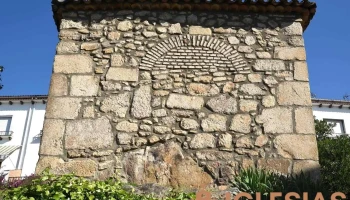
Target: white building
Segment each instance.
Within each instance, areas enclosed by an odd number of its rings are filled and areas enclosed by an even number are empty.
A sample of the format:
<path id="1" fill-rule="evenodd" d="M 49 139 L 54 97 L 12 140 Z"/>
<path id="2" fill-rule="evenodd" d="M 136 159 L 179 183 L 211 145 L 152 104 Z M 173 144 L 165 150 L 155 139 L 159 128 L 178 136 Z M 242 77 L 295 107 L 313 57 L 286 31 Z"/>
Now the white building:
<path id="1" fill-rule="evenodd" d="M 0 174 L 3 173 L 7 174 L 7 177 L 21 177 L 33 174 L 39 157 L 38 154 L 41 138 L 41 133 L 43 126 L 44 117 L 45 113 L 47 96 L 40 96 L 36 95 L 34 96 L 0 96 Z"/>
<path id="2" fill-rule="evenodd" d="M 4 173 L 8 174 L 8 177 L 21 177 L 33 174 L 39 157 L 38 155 L 45 112 L 47 96 L 42 95 L 40 96 L 37 95 L 33 96 L 0 96 L 0 173 Z M 318 99 L 312 99 L 314 116 L 318 119 L 323 119 L 336 124 L 334 129 L 335 135 L 344 134 L 349 134 L 350 132 L 345 132 L 350 129 L 350 101 L 345 101 Z"/>
<path id="3" fill-rule="evenodd" d="M 334 132 L 334 135 L 350 134 L 350 101 L 333 100 L 321 99 L 314 99 L 312 100 L 313 104 L 313 113 L 317 120 L 318 119 L 323 119 L 331 123 L 335 123 L 335 127 L 333 128 Z"/>

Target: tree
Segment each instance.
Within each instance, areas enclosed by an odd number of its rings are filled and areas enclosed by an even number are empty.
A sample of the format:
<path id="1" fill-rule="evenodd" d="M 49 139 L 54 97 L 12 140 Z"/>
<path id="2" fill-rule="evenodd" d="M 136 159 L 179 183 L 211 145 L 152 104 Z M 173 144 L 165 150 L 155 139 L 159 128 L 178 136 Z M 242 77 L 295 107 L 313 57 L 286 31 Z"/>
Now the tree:
<path id="1" fill-rule="evenodd" d="M 319 120 L 315 118 L 314 120 L 315 122 L 315 127 L 316 135 L 318 140 L 322 140 L 326 138 L 327 138 L 333 134 L 333 129 L 335 126 L 335 124 L 334 123 L 330 123 L 324 120 Z"/>
<path id="2" fill-rule="evenodd" d="M 0 91 L 3 87 L 2 83 L 1 85 L 2 80 L 1 77 L 1 73 L 3 72 L 4 68 L 3 66 L 0 66 Z"/>

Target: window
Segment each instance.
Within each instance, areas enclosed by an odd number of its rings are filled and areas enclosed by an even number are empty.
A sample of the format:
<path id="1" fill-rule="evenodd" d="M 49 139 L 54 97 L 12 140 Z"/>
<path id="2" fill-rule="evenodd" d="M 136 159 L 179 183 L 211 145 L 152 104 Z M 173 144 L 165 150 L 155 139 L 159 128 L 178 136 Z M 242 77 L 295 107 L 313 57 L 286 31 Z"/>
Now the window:
<path id="1" fill-rule="evenodd" d="M 329 123 L 331 123 L 335 125 L 333 129 L 333 133 L 337 135 L 344 134 L 346 133 L 344 125 L 344 121 L 343 120 L 333 119 L 324 119 Z"/>
<path id="2" fill-rule="evenodd" d="M 0 137 L 3 136 L 7 137 L 12 135 L 12 131 L 11 133 L 10 129 L 12 119 L 12 117 L 1 117 L 0 115 Z"/>

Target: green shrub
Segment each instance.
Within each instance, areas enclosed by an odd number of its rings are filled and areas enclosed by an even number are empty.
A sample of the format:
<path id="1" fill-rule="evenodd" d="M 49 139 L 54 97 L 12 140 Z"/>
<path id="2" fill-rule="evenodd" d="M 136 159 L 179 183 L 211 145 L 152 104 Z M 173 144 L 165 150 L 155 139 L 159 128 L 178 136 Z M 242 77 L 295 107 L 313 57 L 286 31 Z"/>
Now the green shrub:
<path id="1" fill-rule="evenodd" d="M 335 124 L 334 123 L 330 123 L 325 120 L 320 120 L 316 119 L 314 120 L 315 124 L 315 128 L 317 139 L 320 140 L 325 139 L 329 137 L 333 134 L 333 129 L 335 126 Z"/>
<path id="2" fill-rule="evenodd" d="M 346 136 L 342 136 L 334 138 L 327 138 L 318 141 L 319 157 L 320 161 L 322 178 L 324 183 L 329 187 L 332 192 L 338 192 L 338 191 L 346 193 L 350 193 L 350 178 L 349 180 L 350 174 L 350 137 Z"/>
<path id="3" fill-rule="evenodd" d="M 30 184 L 16 188 L 0 191 L 0 199 L 9 200 L 56 200 L 61 199 L 92 200 L 96 199 L 101 200 L 155 200 L 156 198 L 150 195 L 139 195 L 126 190 L 123 184 L 113 179 L 111 179 L 104 181 L 92 181 L 80 177 L 76 177 L 72 174 L 60 176 L 55 176 L 45 171 L 40 177 L 32 181 Z M 194 194 L 177 193 L 173 192 L 167 197 L 163 199 L 168 200 L 188 200 L 193 198 Z"/>

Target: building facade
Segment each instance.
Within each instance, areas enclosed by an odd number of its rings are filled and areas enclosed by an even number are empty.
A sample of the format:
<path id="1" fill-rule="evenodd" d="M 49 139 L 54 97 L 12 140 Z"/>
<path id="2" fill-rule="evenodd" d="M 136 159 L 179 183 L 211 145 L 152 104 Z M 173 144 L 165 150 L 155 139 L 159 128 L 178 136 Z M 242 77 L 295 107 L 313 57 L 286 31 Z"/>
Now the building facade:
<path id="1" fill-rule="evenodd" d="M 255 166 L 279 171 L 285 174 L 302 171 L 318 171 L 318 154 L 315 135 L 303 34 L 316 11 L 316 4 L 307 0 L 279 1 L 206 1 L 202 0 L 174 1 L 131 1 L 103 0 L 95 1 L 53 0 L 53 10 L 60 38 L 54 63 L 37 173 L 48 167 L 56 174 L 74 172 L 80 176 L 102 179 L 116 175 L 129 182 L 140 184 L 151 183 L 175 187 L 195 188 L 228 184 L 237 171 L 248 166 Z"/>
<path id="2" fill-rule="evenodd" d="M 38 155 L 40 144 L 46 105 L 47 96 L 40 96 L 36 95 L 34 96 L 4 96 L 0 97 L 0 174 L 5 174 L 9 177 L 13 178 L 27 176 L 33 174 L 39 157 Z"/>

